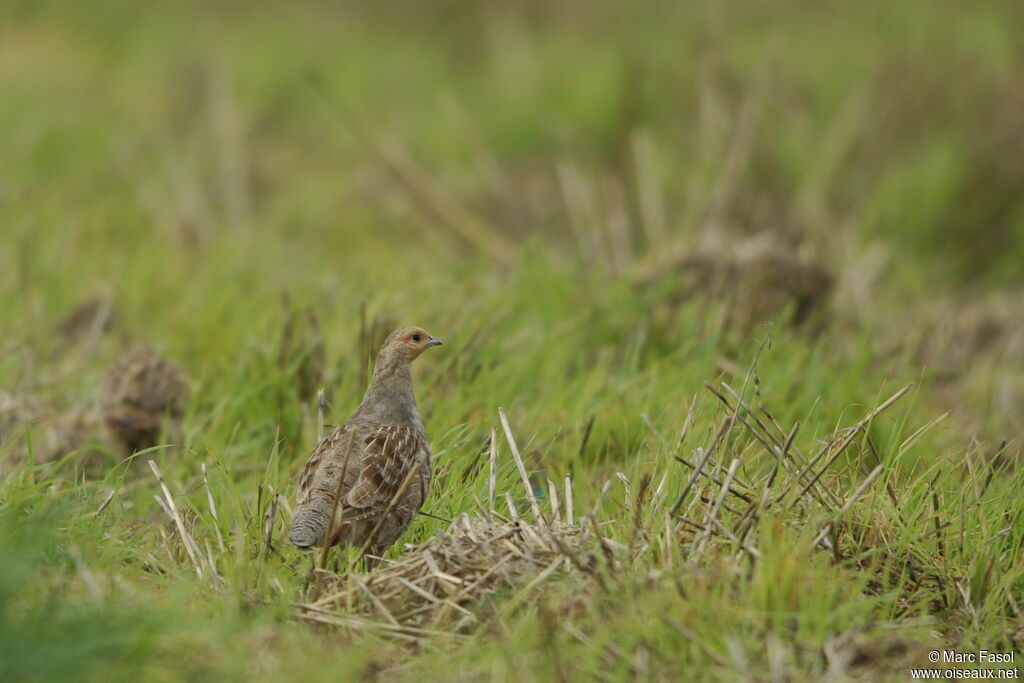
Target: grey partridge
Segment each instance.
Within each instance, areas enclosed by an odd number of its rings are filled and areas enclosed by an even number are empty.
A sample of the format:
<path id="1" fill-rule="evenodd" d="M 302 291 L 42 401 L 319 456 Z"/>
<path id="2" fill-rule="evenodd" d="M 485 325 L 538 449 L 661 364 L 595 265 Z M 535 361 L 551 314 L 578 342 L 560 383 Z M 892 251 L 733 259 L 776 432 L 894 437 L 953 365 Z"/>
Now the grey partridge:
<path id="1" fill-rule="evenodd" d="M 128 454 L 157 445 L 163 434 L 173 440 L 177 439 L 181 420 L 189 394 L 188 379 L 179 366 L 163 358 L 149 347 L 137 346 L 114 364 L 108 371 L 101 389 L 101 401 L 105 424 L 117 446 Z"/>
<path id="2" fill-rule="evenodd" d="M 391 333 L 381 347 L 369 386 L 361 403 L 348 420 L 325 436 L 311 454 L 300 477 L 296 511 L 289 532 L 289 542 L 302 549 L 341 544 L 362 548 L 380 556 L 401 536 L 425 501 L 431 485 L 430 448 L 414 395 L 410 365 L 424 350 L 443 343 L 419 327 L 404 327 Z"/>

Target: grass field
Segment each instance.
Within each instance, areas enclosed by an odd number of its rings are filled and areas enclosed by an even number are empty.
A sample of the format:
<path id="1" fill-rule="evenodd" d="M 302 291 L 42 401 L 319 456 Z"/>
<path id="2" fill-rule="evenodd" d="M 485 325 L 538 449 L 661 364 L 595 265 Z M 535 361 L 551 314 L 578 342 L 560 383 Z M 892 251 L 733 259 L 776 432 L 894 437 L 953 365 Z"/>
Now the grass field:
<path id="1" fill-rule="evenodd" d="M 1024 4 L 1017 2 L 707 3 L 307 3 L 289 10 L 272 3 L 9 2 L 0 8 L 0 680 L 53 680 L 908 680 L 934 650 L 1024 652 L 1024 164 Z M 417 395 L 436 458 L 432 496 L 383 569 L 410 566 L 463 514 L 561 542 L 546 556 L 521 549 L 524 572 L 463 600 L 451 581 L 454 608 L 410 592 L 384 604 L 363 592 L 309 611 L 329 581 L 356 587 L 379 571 L 338 550 L 327 566 L 342 577 L 311 577 L 311 559 L 284 543 L 298 474 L 317 437 L 317 408 L 307 373 L 326 393 L 326 422 L 338 425 L 358 405 L 380 340 L 398 325 L 419 324 L 446 341 L 415 364 Z M 125 459 L 106 441 L 96 397 L 106 368 L 139 342 L 182 365 L 192 382 L 180 440 Z M 497 514 L 489 511 L 491 449 L 495 449 Z M 515 442 L 530 482 L 524 487 L 510 444 Z"/>

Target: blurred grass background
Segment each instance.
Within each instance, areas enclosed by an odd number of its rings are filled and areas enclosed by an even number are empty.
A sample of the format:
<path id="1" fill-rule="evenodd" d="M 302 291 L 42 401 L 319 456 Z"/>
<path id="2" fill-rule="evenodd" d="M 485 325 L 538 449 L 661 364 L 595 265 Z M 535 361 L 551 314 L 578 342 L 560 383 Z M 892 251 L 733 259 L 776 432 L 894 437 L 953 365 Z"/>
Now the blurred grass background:
<path id="1" fill-rule="evenodd" d="M 418 392 L 433 442 L 457 470 L 468 467 L 501 405 L 521 427 L 539 472 L 572 473 L 594 491 L 618 468 L 636 474 L 673 467 L 670 446 L 704 380 L 742 377 L 766 334 L 773 345 L 759 364 L 759 390 L 784 424 L 802 419 L 808 439 L 827 435 L 906 382 L 918 382 L 912 405 L 875 435 L 904 475 L 975 453 L 1018 454 L 1024 410 L 1024 67 L 1024 5 L 1018 2 L 739 2 L 307 3 L 287 8 L 270 2 L 86 3 L 6 0 L 0 13 L 0 379 L 12 405 L 31 395 L 44 415 L 90 405 L 103 370 L 131 341 L 152 343 L 183 364 L 195 382 L 182 458 L 162 460 L 165 474 L 196 500 L 199 462 L 218 463 L 239 546 L 227 553 L 238 573 L 226 594 L 192 583 L 188 568 L 152 570 L 162 522 L 147 472 L 132 476 L 108 454 L 106 479 L 70 463 L 71 473 L 26 464 L 13 455 L 38 429 L 8 437 L 1 495 L 5 523 L 37 517 L 29 532 L 6 535 L 0 593 L 21 596 L 0 611 L 2 633 L 36 633 L 1 657 L 6 677 L 53 678 L 118 657 L 129 663 L 111 675 L 192 678 L 366 675 L 394 654 L 384 645 L 308 632 L 285 621 L 298 577 L 286 561 L 269 568 L 257 563 L 261 486 L 289 495 L 313 438 L 310 404 L 294 394 L 295 363 L 280 355 L 289 308 L 316 310 L 325 345 L 329 421 L 340 422 L 359 400 L 376 338 L 398 324 L 419 323 L 448 343 L 418 367 Z M 516 652 L 533 652 L 536 622 L 524 619 L 507 635 L 460 651 L 468 676 L 517 672 Z M 101 344 L 77 346 L 55 330 L 70 311 L 95 298 L 113 303 L 117 325 Z M 824 623 L 847 598 L 831 594 L 806 610 L 824 621 L 798 638 L 815 645 L 829 634 L 879 618 L 872 607 Z M 451 516 L 471 507 L 455 475 L 435 492 L 434 513 Z M 953 414 L 912 448 L 902 449 L 904 422 L 919 427 L 949 410 Z M 985 645 L 1011 628 L 994 616 L 964 627 Z M 91 518 L 112 485 L 119 491 L 112 521 Z M 747 638 L 796 636 L 766 617 L 773 626 L 746 631 Z M 714 405 L 702 398 L 696 424 L 710 431 Z M 540 678 L 555 666 L 543 657 L 520 664 Z M 66 659 L 50 657 L 53 636 L 74 647 Z M 421 539 L 439 527 L 426 520 L 406 540 Z M 662 595 L 636 601 L 656 616 Z M 95 595 L 81 567 L 101 576 Z M 112 634 L 98 644 L 89 622 Z M 712 591 L 704 615 L 722 609 Z M 186 650 L 197 659 L 177 669 Z"/>

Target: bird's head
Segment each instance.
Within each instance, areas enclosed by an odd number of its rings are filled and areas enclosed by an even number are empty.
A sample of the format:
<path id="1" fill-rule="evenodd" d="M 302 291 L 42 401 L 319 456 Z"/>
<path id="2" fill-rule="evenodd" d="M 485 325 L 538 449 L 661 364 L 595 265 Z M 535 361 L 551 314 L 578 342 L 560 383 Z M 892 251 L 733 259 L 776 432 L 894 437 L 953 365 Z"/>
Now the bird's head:
<path id="1" fill-rule="evenodd" d="M 397 329 L 388 336 L 381 348 L 380 357 L 403 361 L 410 363 L 418 357 L 422 352 L 431 347 L 441 345 L 442 341 L 431 335 L 421 328 L 413 326 Z"/>

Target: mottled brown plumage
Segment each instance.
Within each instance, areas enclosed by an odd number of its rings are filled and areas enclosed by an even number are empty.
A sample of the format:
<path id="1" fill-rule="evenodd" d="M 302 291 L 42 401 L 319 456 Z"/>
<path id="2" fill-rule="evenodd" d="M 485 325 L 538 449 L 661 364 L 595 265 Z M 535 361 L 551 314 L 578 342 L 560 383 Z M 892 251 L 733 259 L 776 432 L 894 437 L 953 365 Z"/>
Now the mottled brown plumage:
<path id="1" fill-rule="evenodd" d="M 101 390 L 101 402 L 105 424 L 117 444 L 128 454 L 157 445 L 164 434 L 172 441 L 177 440 L 180 423 L 190 393 L 186 375 L 178 366 L 164 359 L 151 349 L 140 346 L 134 348 L 109 369 Z"/>
<path id="2" fill-rule="evenodd" d="M 346 423 L 330 432 L 313 451 L 300 478 L 296 512 L 289 533 L 289 542 L 305 550 L 322 544 L 326 539 L 329 545 L 344 544 L 367 548 L 373 554 L 382 554 L 401 536 L 426 499 L 431 483 L 430 448 L 414 397 L 410 365 L 424 350 L 441 342 L 417 326 L 397 329 L 385 341 L 379 353 L 372 378 L 362 402 Z"/>

